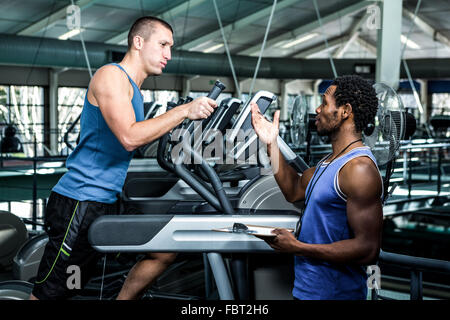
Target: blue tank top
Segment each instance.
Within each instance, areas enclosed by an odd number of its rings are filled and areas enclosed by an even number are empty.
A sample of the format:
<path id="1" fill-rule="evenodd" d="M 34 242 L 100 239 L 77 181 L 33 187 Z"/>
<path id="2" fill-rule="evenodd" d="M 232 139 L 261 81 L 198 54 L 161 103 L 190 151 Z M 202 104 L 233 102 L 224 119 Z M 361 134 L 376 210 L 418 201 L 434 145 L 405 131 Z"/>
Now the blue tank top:
<path id="1" fill-rule="evenodd" d="M 125 149 L 110 129 L 103 117 L 99 107 L 93 105 L 87 100 L 87 91 L 85 99 L 80 121 L 80 141 L 76 147 L 67 159 L 66 166 L 68 170 L 54 187 L 53 191 L 76 200 L 83 201 L 88 200 L 105 203 L 114 203 L 117 199 L 117 195 L 121 192 L 126 176 L 129 164 L 133 156 L 134 152 L 130 152 Z M 127 76 L 133 88 L 133 96 L 131 102 L 134 110 L 136 121 L 144 121 L 143 99 L 142 95 L 138 87 L 121 66 L 117 64 L 113 64 L 122 70 Z"/>
<path id="2" fill-rule="evenodd" d="M 325 172 L 320 176 L 327 164 L 320 161 L 306 189 L 306 195 L 316 179 L 320 177 L 310 196 L 309 202 L 302 218 L 301 228 L 298 240 L 305 243 L 316 244 L 327 244 L 347 239 L 354 238 L 347 221 L 346 200 L 345 194 L 340 190 L 338 178 L 340 169 L 349 161 L 357 157 L 367 156 L 376 164 L 376 160 L 368 147 L 358 147 L 336 159 L 330 164 Z M 293 296 L 299 299 L 312 300 L 324 299 L 329 300 L 350 300 L 354 299 L 365 300 L 367 296 L 367 277 L 364 267 L 360 265 L 344 265 L 336 264 L 302 256 L 295 256 L 295 278 L 293 292 Z"/>

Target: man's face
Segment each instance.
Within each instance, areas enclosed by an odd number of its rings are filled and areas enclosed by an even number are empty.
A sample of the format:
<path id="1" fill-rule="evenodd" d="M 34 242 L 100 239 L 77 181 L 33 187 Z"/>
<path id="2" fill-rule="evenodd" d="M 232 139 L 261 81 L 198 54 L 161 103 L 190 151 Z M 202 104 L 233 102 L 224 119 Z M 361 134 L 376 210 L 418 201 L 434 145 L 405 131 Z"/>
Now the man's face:
<path id="1" fill-rule="evenodd" d="M 173 37 L 172 33 L 168 28 L 163 25 L 159 23 L 155 23 L 155 26 L 153 32 L 147 40 L 143 41 L 142 47 L 140 51 L 146 73 L 149 75 L 161 75 L 168 61 L 171 59 L 171 48 L 173 45 Z"/>
<path id="2" fill-rule="evenodd" d="M 342 121 L 338 107 L 335 99 L 334 94 L 337 86 L 333 85 L 328 87 L 326 91 L 322 96 L 322 103 L 316 110 L 317 115 L 315 124 L 317 128 L 318 135 L 323 136 L 331 136 L 334 132 L 338 131 Z"/>

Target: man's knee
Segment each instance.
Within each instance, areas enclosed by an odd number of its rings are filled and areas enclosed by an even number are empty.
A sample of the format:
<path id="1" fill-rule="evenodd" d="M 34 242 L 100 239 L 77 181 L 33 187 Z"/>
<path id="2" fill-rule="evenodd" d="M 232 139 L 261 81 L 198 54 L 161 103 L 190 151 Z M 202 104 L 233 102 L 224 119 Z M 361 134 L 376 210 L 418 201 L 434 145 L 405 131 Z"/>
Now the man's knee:
<path id="1" fill-rule="evenodd" d="M 40 300 L 38 298 L 31 293 L 29 299 L 30 300 Z"/>
<path id="2" fill-rule="evenodd" d="M 158 261 L 159 263 L 167 266 L 172 264 L 175 260 L 177 256 L 177 253 L 151 253 L 147 255 L 147 258 L 153 259 Z"/>

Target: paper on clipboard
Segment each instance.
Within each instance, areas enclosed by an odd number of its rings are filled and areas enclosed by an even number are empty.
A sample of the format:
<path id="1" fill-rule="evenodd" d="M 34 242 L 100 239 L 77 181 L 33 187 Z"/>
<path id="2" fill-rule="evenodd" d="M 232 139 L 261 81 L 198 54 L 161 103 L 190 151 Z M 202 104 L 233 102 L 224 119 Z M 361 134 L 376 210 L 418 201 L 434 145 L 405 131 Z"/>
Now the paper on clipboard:
<path id="1" fill-rule="evenodd" d="M 276 229 L 277 229 L 277 227 L 269 226 L 247 225 L 243 225 L 247 228 L 246 229 L 242 229 L 236 230 L 236 227 L 232 227 L 220 228 L 213 229 L 211 230 L 220 232 L 237 233 L 243 233 L 245 234 L 258 236 L 265 237 L 274 237 L 277 235 L 271 232 Z M 288 231 L 292 232 L 295 230 L 291 229 L 287 229 Z"/>

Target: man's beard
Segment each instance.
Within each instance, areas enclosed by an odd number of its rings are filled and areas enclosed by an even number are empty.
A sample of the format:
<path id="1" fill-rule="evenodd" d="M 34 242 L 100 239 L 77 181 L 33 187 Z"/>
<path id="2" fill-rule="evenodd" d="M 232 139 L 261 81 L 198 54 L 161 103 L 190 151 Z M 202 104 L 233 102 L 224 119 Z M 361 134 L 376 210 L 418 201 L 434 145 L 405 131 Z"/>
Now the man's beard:
<path id="1" fill-rule="evenodd" d="M 338 132 L 340 127 L 340 124 L 331 128 L 322 128 L 321 130 L 317 130 L 317 132 L 318 136 L 322 136 L 320 137 L 326 136 L 331 138 L 334 134 Z"/>
<path id="2" fill-rule="evenodd" d="M 322 137 L 324 136 L 328 136 L 330 138 L 336 133 L 338 132 L 342 124 L 342 121 L 329 128 L 322 128 L 321 130 L 317 129 L 317 134 Z M 337 113 L 336 111 L 333 115 L 333 121 L 336 121 L 337 117 Z"/>
<path id="3" fill-rule="evenodd" d="M 321 131 L 317 130 L 317 132 L 318 136 L 322 136 L 320 137 L 326 136 L 330 137 L 333 132 L 335 132 L 335 130 L 323 129 Z"/>

